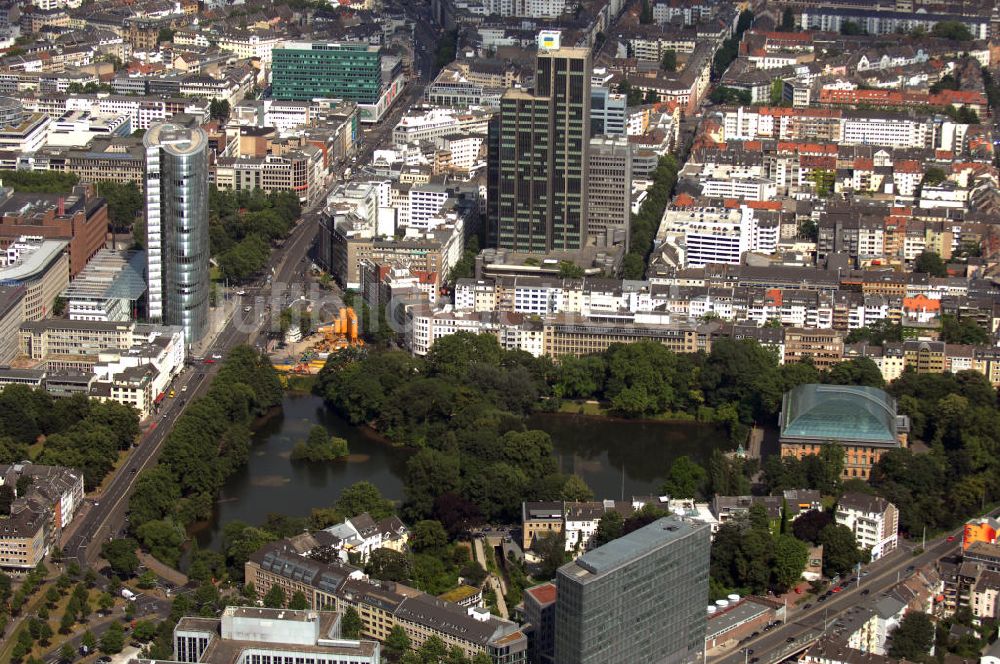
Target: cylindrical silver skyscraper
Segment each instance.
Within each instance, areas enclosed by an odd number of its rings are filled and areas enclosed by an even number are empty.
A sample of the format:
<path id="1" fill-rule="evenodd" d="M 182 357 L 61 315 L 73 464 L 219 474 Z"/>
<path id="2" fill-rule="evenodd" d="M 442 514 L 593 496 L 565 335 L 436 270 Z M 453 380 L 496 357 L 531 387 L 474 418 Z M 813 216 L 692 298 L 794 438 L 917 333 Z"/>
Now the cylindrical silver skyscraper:
<path id="1" fill-rule="evenodd" d="M 210 251 L 207 135 L 201 128 L 191 129 L 165 122 L 152 125 L 143 138 L 146 154 L 146 244 L 149 287 L 149 315 L 152 320 L 183 327 L 187 344 L 198 342 L 206 332 L 210 289 L 209 267 Z"/>

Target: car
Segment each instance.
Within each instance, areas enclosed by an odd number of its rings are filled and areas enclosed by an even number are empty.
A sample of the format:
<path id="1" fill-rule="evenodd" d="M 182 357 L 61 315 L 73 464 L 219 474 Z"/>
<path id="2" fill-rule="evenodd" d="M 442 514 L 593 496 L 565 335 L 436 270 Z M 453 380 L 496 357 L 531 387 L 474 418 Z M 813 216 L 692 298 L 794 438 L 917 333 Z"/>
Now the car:
<path id="1" fill-rule="evenodd" d="M 749 655 L 753 655 L 754 654 L 754 650 L 752 648 L 748 648 L 745 652 Z M 748 638 L 752 638 L 752 635 L 751 637 Z"/>
<path id="2" fill-rule="evenodd" d="M 749 660 L 750 662 L 750 664 L 755 664 L 761 660 L 757 657 L 754 657 Z"/>
<path id="3" fill-rule="evenodd" d="M 906 572 L 909 573 L 913 572 L 915 570 L 915 566 L 911 565 L 906 568 Z"/>
<path id="4" fill-rule="evenodd" d="M 246 295 L 246 291 L 242 289 L 236 292 L 238 296 L 242 296 Z"/>
<path id="5" fill-rule="evenodd" d="M 181 387 L 181 392 L 186 392 L 188 388 L 188 385 L 186 384 Z"/>
<path id="6" fill-rule="evenodd" d="M 137 471 L 137 469 L 133 467 L 133 468 L 130 469 L 130 473 L 133 474 L 135 474 Z"/>
<path id="7" fill-rule="evenodd" d="M 822 596 L 820 596 L 817 600 L 817 602 L 825 602 L 827 598 L 826 594 Z"/>
<path id="8" fill-rule="evenodd" d="M 843 590 L 842 587 L 838 586 L 836 587 L 835 587 L 830 591 L 833 593 L 838 593 L 842 591 Z"/>
<path id="9" fill-rule="evenodd" d="M 806 610 L 812 608 L 813 604 L 812 603 L 808 603 L 803 606 L 803 610 Z"/>
<path id="10" fill-rule="evenodd" d="M 216 363 L 216 360 L 211 358 L 205 358 L 204 361 L 205 364 L 212 364 Z"/>
<path id="11" fill-rule="evenodd" d="M 787 637 L 786 639 L 786 643 L 791 643 L 795 641 L 796 640 L 795 637 Z"/>
<path id="12" fill-rule="evenodd" d="M 955 536 L 951 535 L 946 538 L 946 541 L 950 543 L 955 541 Z"/>
<path id="13" fill-rule="evenodd" d="M 252 307 L 248 305 L 243 308 L 244 313 L 248 313 L 252 311 Z"/>
<path id="14" fill-rule="evenodd" d="M 865 588 L 867 589 L 862 590 L 860 594 L 863 596 L 868 596 L 866 595 L 870 594 L 870 589 Z"/>
<path id="15" fill-rule="evenodd" d="M 218 360 L 223 358 L 222 354 L 218 353 L 214 353 L 212 356 L 212 358 Z"/>
<path id="16" fill-rule="evenodd" d="M 759 636 L 760 634 L 760 632 L 756 632 L 756 631 L 751 634 L 751 638 L 755 638 Z"/>

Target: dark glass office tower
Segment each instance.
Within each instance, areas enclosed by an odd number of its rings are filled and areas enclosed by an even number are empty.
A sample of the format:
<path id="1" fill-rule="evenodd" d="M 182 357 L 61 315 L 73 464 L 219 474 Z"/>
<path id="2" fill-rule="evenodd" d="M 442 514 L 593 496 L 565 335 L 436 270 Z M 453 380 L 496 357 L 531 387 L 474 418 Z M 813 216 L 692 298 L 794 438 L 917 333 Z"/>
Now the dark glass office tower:
<path id="1" fill-rule="evenodd" d="M 561 48 L 559 34 L 543 31 L 539 37 L 539 48 L 536 60 L 534 91 L 510 90 L 502 97 L 500 111 L 491 122 L 489 142 L 488 204 L 491 242 L 501 248 L 521 252 L 542 253 L 579 250 L 586 242 L 587 169 L 590 133 L 591 65 L 589 48 Z"/>
<path id="2" fill-rule="evenodd" d="M 700 660 L 704 649 L 710 554 L 710 529 L 707 524 L 668 516 L 585 554 L 558 570 L 555 627 L 555 664 L 606 664 L 610 662 L 641 662 L 645 664 L 678 664 Z"/>

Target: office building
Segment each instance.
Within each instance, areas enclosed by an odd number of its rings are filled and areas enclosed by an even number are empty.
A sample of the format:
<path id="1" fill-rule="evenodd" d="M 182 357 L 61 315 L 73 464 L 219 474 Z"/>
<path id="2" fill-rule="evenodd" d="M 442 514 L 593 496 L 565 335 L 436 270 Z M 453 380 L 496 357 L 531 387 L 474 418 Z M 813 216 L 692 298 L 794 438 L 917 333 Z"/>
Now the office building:
<path id="1" fill-rule="evenodd" d="M 600 247 L 623 245 L 628 252 L 631 210 L 631 149 L 627 138 L 599 136 L 590 140 L 587 176 L 587 232 L 590 239 Z"/>
<path id="2" fill-rule="evenodd" d="M 108 210 L 106 200 L 96 195 L 92 185 L 77 185 L 68 196 L 64 195 L 13 191 L 12 187 L 0 189 L 0 249 L 9 249 L 10 245 L 21 241 L 24 237 L 68 241 L 68 252 L 70 276 L 76 276 L 88 262 L 105 244 L 108 226 Z"/>
<path id="3" fill-rule="evenodd" d="M 208 159 L 207 154 L 207 136 L 201 128 L 189 129 L 170 123 L 153 125 L 144 137 L 146 156 L 146 240 L 148 289 L 148 313 L 151 320 L 183 327 L 187 343 L 195 343 L 203 337 L 207 327 L 210 282 L 209 277 Z"/>
<path id="4" fill-rule="evenodd" d="M 781 455 L 802 458 L 811 454 L 818 454 L 824 445 L 839 444 L 844 452 L 843 479 L 868 479 L 872 469 L 887 451 L 905 446 L 909 424 L 906 415 L 897 415 L 896 401 L 884 391 L 873 387 L 807 384 L 798 386 L 784 394 L 779 418 Z"/>
<path id="5" fill-rule="evenodd" d="M 401 58 L 382 54 L 379 47 L 366 43 L 287 42 L 282 46 L 272 50 L 272 87 L 274 99 L 306 101 L 323 98 L 351 101 L 358 103 L 360 121 L 368 123 L 377 122 L 398 97 L 405 84 Z"/>
<path id="6" fill-rule="evenodd" d="M 381 87 L 381 58 L 379 47 L 364 43 L 289 42 L 272 51 L 273 65 L 272 77 L 273 97 L 279 100 L 293 100 L 308 101 L 315 98 L 339 98 L 364 103 L 372 103 L 377 100 Z"/>
<path id="7" fill-rule="evenodd" d="M 590 112 L 591 124 L 591 135 L 601 135 L 626 136 L 627 95 L 613 92 L 610 87 L 602 85 L 593 87 L 591 93 L 591 108 Z"/>
<path id="8" fill-rule="evenodd" d="M 24 288 L 24 295 L 21 301 L 21 316 L 23 321 L 37 321 L 51 315 L 55 300 L 69 283 L 69 271 L 70 261 L 66 250 L 68 242 L 64 240 L 42 240 L 21 238 L 21 240 L 7 247 L 5 254 L 0 254 L 0 284 L 10 284 L 19 285 Z"/>
<path id="9" fill-rule="evenodd" d="M 17 356 L 18 340 L 19 336 L 18 332 L 20 325 L 24 322 L 23 313 L 23 301 L 26 289 L 22 284 L 13 286 L 0 286 L 0 365 L 7 365 Z"/>
<path id="10" fill-rule="evenodd" d="M 587 235 L 586 223 L 587 195 L 586 177 L 590 137 L 591 69 L 590 50 L 585 48 L 560 47 L 560 32 L 542 31 L 539 36 L 539 48 L 536 60 L 534 91 L 508 90 L 502 98 L 500 111 L 491 121 L 489 130 L 488 215 L 492 245 L 517 252 L 546 253 L 557 251 L 577 251 L 584 246 Z"/>
<path id="11" fill-rule="evenodd" d="M 378 642 L 343 638 L 341 634 L 342 614 L 331 611 L 315 611 L 228 606 L 219 619 L 185 616 L 179 620 L 173 632 L 174 644 L 173 662 L 190 664 L 278 664 L 285 662 L 320 664 L 379 664 L 381 659 Z"/>
<path id="12" fill-rule="evenodd" d="M 710 529 L 709 525 L 677 517 L 663 518 L 583 555 L 558 570 L 554 658 L 556 664 L 605 664 L 609 662 L 642 662 L 652 664 L 672 664 L 700 660 L 703 653 L 706 628 L 705 606 L 708 600 Z"/>
<path id="13" fill-rule="evenodd" d="M 146 290 L 145 277 L 145 253 L 141 251 L 114 251 L 103 248 L 74 279 L 62 295 L 67 301 L 67 309 L 70 320 L 101 321 L 110 322 L 127 321 L 139 318 L 139 302 Z"/>

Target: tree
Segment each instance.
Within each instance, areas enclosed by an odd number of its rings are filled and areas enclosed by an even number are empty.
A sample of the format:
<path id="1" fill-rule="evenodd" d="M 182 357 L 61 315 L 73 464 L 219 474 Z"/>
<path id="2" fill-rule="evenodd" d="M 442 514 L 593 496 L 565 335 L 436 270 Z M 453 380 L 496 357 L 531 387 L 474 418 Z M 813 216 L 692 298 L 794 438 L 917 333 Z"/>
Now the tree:
<path id="1" fill-rule="evenodd" d="M 933 622 L 927 614 L 917 611 L 909 611 L 904 616 L 900 623 L 891 633 L 891 643 L 888 656 L 898 659 L 905 659 L 911 661 L 921 661 L 928 655 L 933 644 L 935 631 Z"/>
<path id="2" fill-rule="evenodd" d="M 158 31 L 157 39 L 157 43 L 170 42 L 172 41 L 174 34 L 174 30 L 164 27 Z"/>
<path id="3" fill-rule="evenodd" d="M 941 21 L 936 23 L 931 30 L 931 35 L 935 37 L 953 40 L 954 41 L 971 41 L 973 37 L 972 33 L 966 25 L 959 21 L 949 20 L 951 21 Z"/>
<path id="4" fill-rule="evenodd" d="M 640 24 L 648 24 L 653 23 L 654 18 L 652 8 L 649 0 L 642 0 L 640 8 L 640 15 L 639 20 Z"/>
<path id="5" fill-rule="evenodd" d="M 803 541 L 818 544 L 821 531 L 833 522 L 833 518 L 828 512 L 817 510 L 810 510 L 800 515 L 792 522 L 792 531 L 795 537 Z"/>
<path id="6" fill-rule="evenodd" d="M 832 367 L 826 377 L 825 382 L 833 384 L 866 386 L 870 387 L 883 388 L 885 384 L 881 371 L 871 358 L 863 357 L 842 362 Z"/>
<path id="7" fill-rule="evenodd" d="M 124 232 L 132 230 L 136 219 L 143 207 L 144 199 L 141 191 L 135 182 L 121 183 L 110 181 L 102 181 L 97 184 L 98 193 L 107 200 L 109 220 L 113 229 L 117 232 Z"/>
<path id="8" fill-rule="evenodd" d="M 409 538 L 409 545 L 414 552 L 423 553 L 439 554 L 448 546 L 448 535 L 440 522 L 432 520 L 422 520 L 415 524 Z"/>
<path id="9" fill-rule="evenodd" d="M 397 661 L 411 648 L 411 641 L 404 629 L 399 625 L 394 625 L 391 629 L 384 643 L 386 655 L 391 659 Z"/>
<path id="10" fill-rule="evenodd" d="M 352 607 L 348 607 L 343 615 L 341 626 L 342 637 L 349 639 L 356 639 L 360 638 L 363 626 L 362 621 L 357 611 Z"/>
<path id="11" fill-rule="evenodd" d="M 924 251 L 914 260 L 913 269 L 914 272 L 925 273 L 935 277 L 947 277 L 947 269 L 945 264 L 938 253 L 930 251 Z"/>
<path id="12" fill-rule="evenodd" d="M 296 444 L 292 451 L 290 458 L 294 461 L 301 460 L 316 462 L 332 461 L 346 457 L 349 453 L 347 441 L 339 437 L 331 437 L 324 426 L 316 425 L 311 428 L 307 439 Z"/>
<path id="13" fill-rule="evenodd" d="M 608 511 L 601 516 L 598 522 L 598 526 L 594 536 L 594 546 L 600 546 L 620 537 L 623 533 L 624 523 L 624 518 L 618 511 Z"/>
<path id="14" fill-rule="evenodd" d="M 305 594 L 301 591 L 295 591 L 289 601 L 287 608 L 294 610 L 305 610 L 309 608 L 308 600 L 306 599 Z"/>
<path id="15" fill-rule="evenodd" d="M 973 319 L 946 314 L 941 316 L 941 340 L 947 343 L 959 344 L 988 345 L 990 341 L 990 334 Z"/>
<path id="16" fill-rule="evenodd" d="M 138 546 L 135 540 L 129 538 L 125 539 L 115 539 L 102 543 L 101 554 L 109 563 L 113 572 L 121 577 L 130 577 L 134 575 L 139 566 L 139 561 L 135 551 Z"/>
<path id="17" fill-rule="evenodd" d="M 411 577 L 412 569 L 410 558 L 406 554 L 382 547 L 371 552 L 366 568 L 366 573 L 375 578 L 385 581 L 404 582 Z"/>
<path id="18" fill-rule="evenodd" d="M 925 171 L 922 182 L 923 185 L 928 186 L 932 186 L 940 184 L 946 180 L 947 174 L 944 169 L 938 166 L 928 166 Z"/>
<path id="19" fill-rule="evenodd" d="M 808 561 L 808 546 L 800 540 L 789 535 L 778 535 L 774 541 L 774 557 L 772 567 L 772 587 L 778 592 L 786 592 L 798 582 Z"/>
<path id="20" fill-rule="evenodd" d="M 831 577 L 850 571 L 857 563 L 866 561 L 868 557 L 864 552 L 859 551 L 853 532 L 845 526 L 832 523 L 820 530 L 818 539 L 823 548 L 823 574 Z"/>
<path id="21" fill-rule="evenodd" d="M 570 475 L 567 479 L 562 488 L 561 493 L 562 500 L 572 502 L 581 502 L 593 500 L 594 493 L 583 479 L 577 475 Z"/>
<path id="22" fill-rule="evenodd" d="M 366 481 L 360 481 L 343 490 L 335 505 L 338 510 L 348 518 L 367 512 L 373 519 L 378 520 L 391 516 L 394 512 L 393 503 L 382 496 L 377 487 Z"/>
<path id="23" fill-rule="evenodd" d="M 565 536 L 562 532 L 551 534 L 536 541 L 533 548 L 541 559 L 541 563 L 538 574 L 540 579 L 554 579 L 557 569 L 570 560 L 569 554 L 565 549 Z"/>
<path id="24" fill-rule="evenodd" d="M 676 51 L 672 49 L 664 51 L 661 63 L 661 70 L 668 72 L 675 72 L 677 67 L 677 56 Z"/>
<path id="25" fill-rule="evenodd" d="M 83 635 L 81 641 L 81 645 L 86 646 L 89 651 L 93 652 L 97 645 L 97 641 L 93 633 L 88 629 Z"/>
<path id="26" fill-rule="evenodd" d="M 279 585 L 275 584 L 268 590 L 263 599 L 264 606 L 270 608 L 284 608 L 286 601 L 285 591 Z"/>
<path id="27" fill-rule="evenodd" d="M 683 455 L 674 460 L 662 489 L 663 494 L 675 498 L 697 498 L 703 490 L 707 478 L 707 474 L 704 468 L 693 461 L 687 455 Z"/>
<path id="28" fill-rule="evenodd" d="M 142 642 L 147 642 L 156 637 L 157 630 L 156 623 L 150 620 L 141 620 L 136 623 L 132 636 L 135 640 Z"/>
<path id="29" fill-rule="evenodd" d="M 859 24 L 853 21 L 848 20 L 842 22 L 840 31 L 842 35 L 851 36 L 855 36 L 863 34 L 865 33 Z"/>
<path id="30" fill-rule="evenodd" d="M 98 605 L 101 610 L 107 612 L 114 606 L 115 600 L 109 593 L 105 592 L 98 597 Z"/>
<path id="31" fill-rule="evenodd" d="M 61 647 L 59 653 L 59 660 L 65 664 L 69 664 L 76 658 L 76 653 L 72 646 L 68 643 L 64 643 Z"/>
<path id="32" fill-rule="evenodd" d="M 228 120 L 230 113 L 230 103 L 226 100 L 213 99 L 210 103 L 210 117 L 215 120 L 224 121 Z"/>
<path id="33" fill-rule="evenodd" d="M 112 622 L 102 636 L 100 642 L 101 651 L 109 655 L 121 652 L 125 644 L 125 633 L 122 624 L 117 620 Z"/>
<path id="34" fill-rule="evenodd" d="M 179 559 L 181 546 L 184 542 L 186 537 L 183 527 L 172 519 L 168 518 L 159 520 L 150 521 L 143 524 L 136 529 L 136 533 L 144 548 L 158 559 L 170 565 L 176 565 Z"/>

